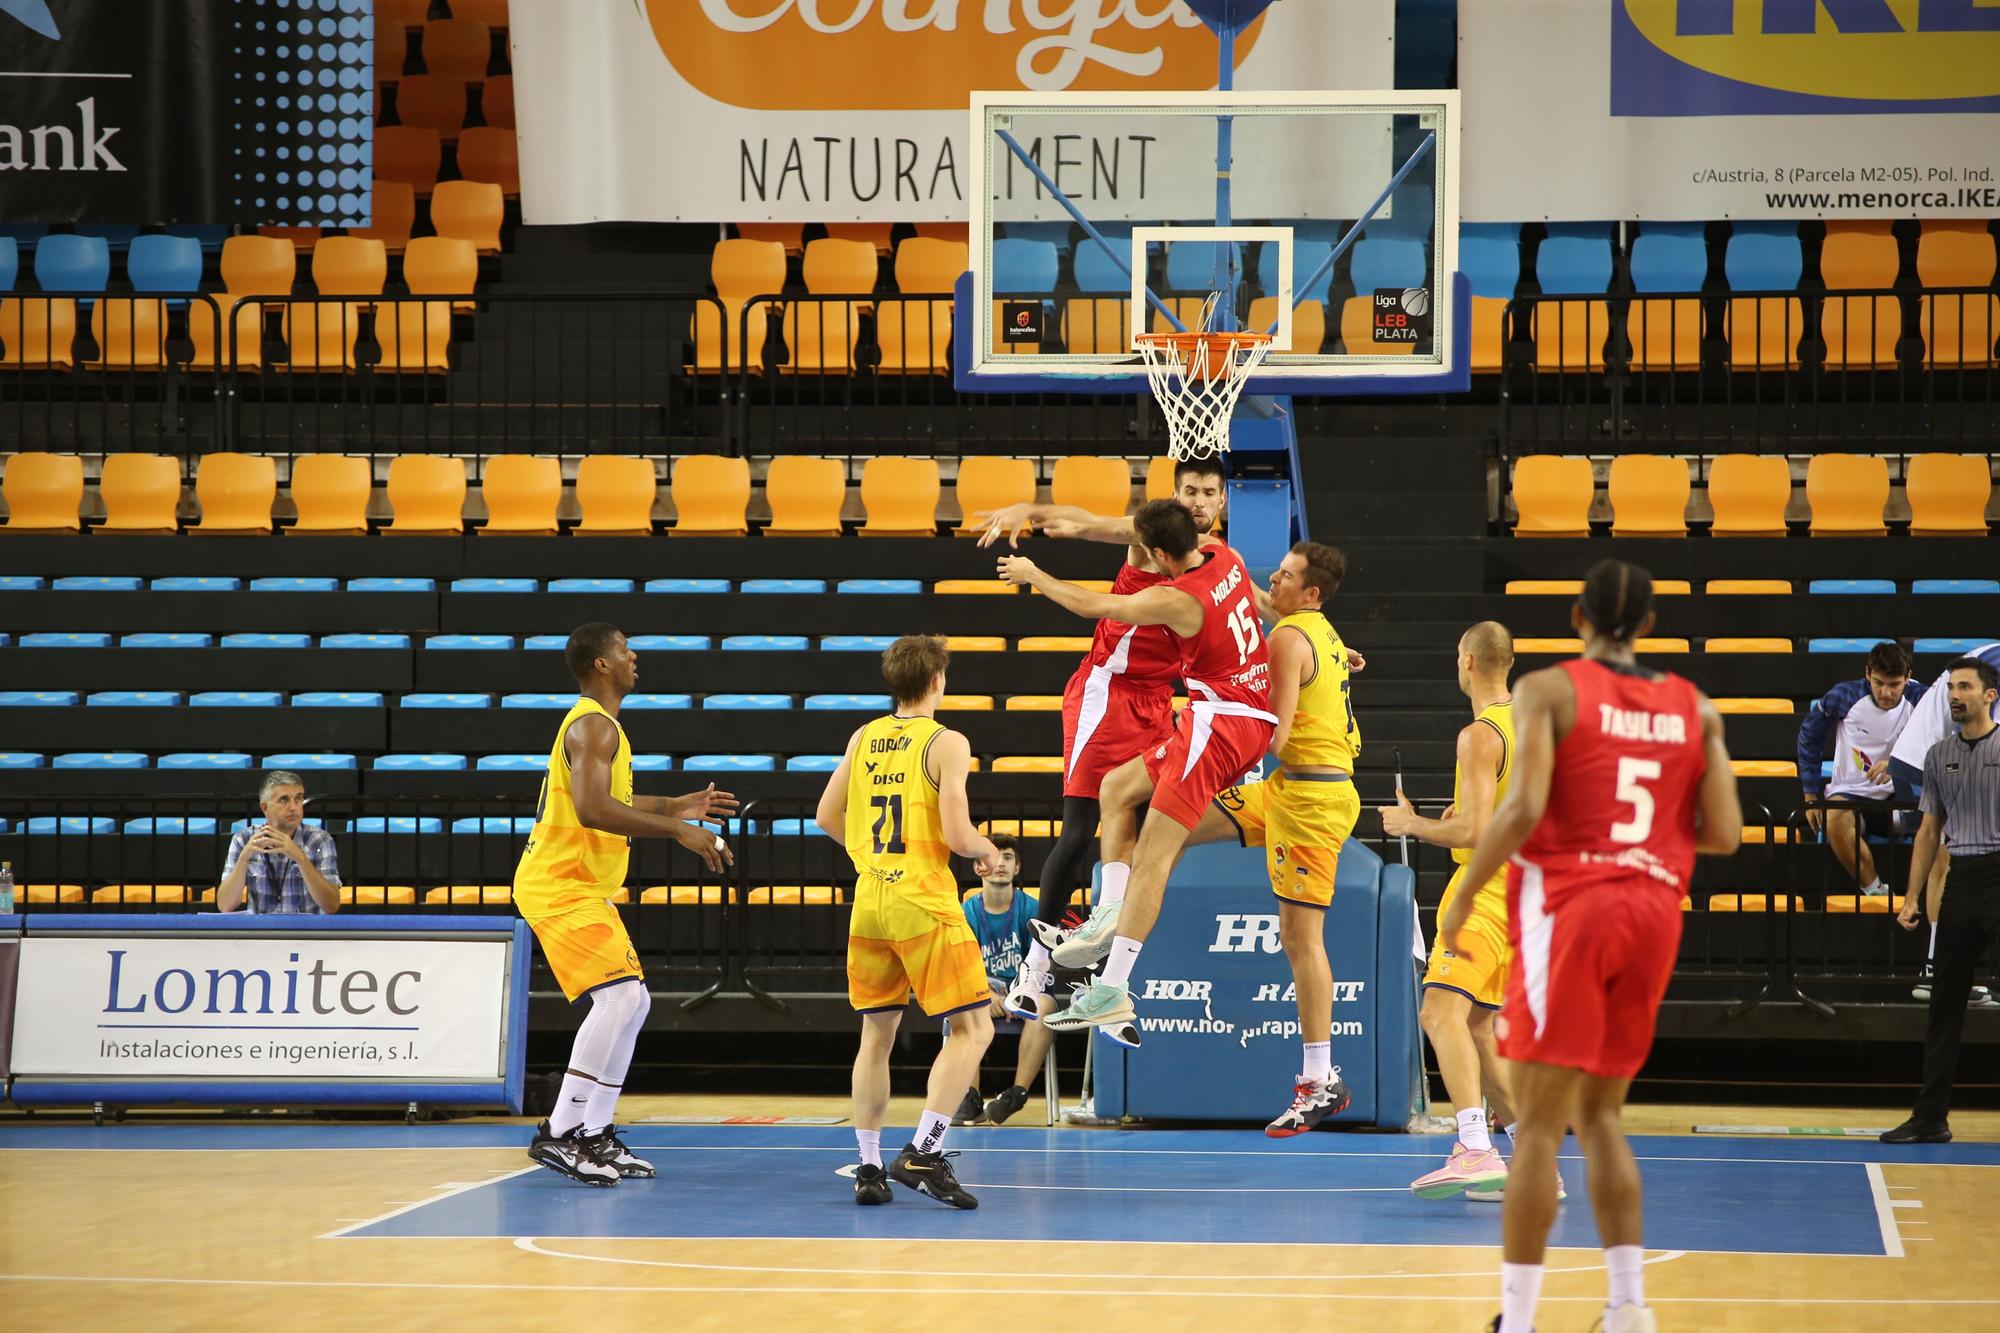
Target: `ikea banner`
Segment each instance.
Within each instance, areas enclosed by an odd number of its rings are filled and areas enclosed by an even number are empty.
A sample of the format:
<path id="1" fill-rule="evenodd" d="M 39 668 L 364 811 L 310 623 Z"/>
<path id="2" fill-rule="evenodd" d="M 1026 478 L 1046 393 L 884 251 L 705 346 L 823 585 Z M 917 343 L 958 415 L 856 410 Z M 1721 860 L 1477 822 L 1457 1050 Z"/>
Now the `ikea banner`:
<path id="1" fill-rule="evenodd" d="M 1972 217 L 2000 215 L 2000 4 L 1990 0 L 1485 0 L 1460 6 L 1459 70 L 1466 103 L 1460 209 L 1466 221 L 1856 217 Z"/>
<path id="2" fill-rule="evenodd" d="M 542 225 L 622 220 L 745 221 L 964 221 L 978 158 L 965 140 L 973 90 L 1148 92 L 1213 88 L 1219 43 L 1181 0 L 566 0 L 515 6 L 511 18 L 525 221 Z M 1235 83 L 1240 90 L 1393 87 L 1393 9 L 1381 0 L 1295 0 L 1275 5 L 1237 39 Z"/>

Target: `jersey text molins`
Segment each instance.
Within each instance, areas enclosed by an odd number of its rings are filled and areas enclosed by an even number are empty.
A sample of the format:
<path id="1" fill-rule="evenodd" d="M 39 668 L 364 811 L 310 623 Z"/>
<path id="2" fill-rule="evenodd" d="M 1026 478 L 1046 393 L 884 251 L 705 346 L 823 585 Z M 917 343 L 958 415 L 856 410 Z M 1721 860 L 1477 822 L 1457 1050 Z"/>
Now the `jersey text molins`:
<path id="1" fill-rule="evenodd" d="M 1210 594 L 1213 604 L 1220 606 L 1229 594 L 1236 590 L 1240 584 L 1243 576 L 1243 570 L 1240 565 L 1231 570 L 1212 590 Z"/>
<path id="2" fill-rule="evenodd" d="M 1683 746 L 1687 740 L 1685 717 L 1672 713 L 1651 713 L 1626 710 L 1599 703 L 1600 729 L 1604 735 L 1618 739 Z"/>

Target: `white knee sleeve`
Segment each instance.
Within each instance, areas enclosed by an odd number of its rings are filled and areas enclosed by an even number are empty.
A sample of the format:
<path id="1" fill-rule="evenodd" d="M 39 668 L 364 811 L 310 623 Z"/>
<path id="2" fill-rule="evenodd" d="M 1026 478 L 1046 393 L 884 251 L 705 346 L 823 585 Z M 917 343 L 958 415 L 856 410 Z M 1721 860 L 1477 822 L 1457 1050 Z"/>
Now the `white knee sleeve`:
<path id="1" fill-rule="evenodd" d="M 622 1084 L 630 1063 L 639 1031 L 650 1008 L 650 995 L 643 982 L 633 979 L 591 992 L 592 1007 L 579 1029 L 569 1067 L 610 1085 Z"/>

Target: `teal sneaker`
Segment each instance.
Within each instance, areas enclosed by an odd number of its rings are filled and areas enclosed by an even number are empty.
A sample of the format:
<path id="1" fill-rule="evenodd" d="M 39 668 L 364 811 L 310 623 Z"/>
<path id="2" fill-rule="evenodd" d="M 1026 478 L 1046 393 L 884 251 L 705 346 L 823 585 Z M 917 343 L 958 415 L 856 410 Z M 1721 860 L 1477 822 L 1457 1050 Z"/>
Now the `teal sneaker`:
<path id="1" fill-rule="evenodd" d="M 1043 1023 L 1050 1031 L 1068 1031 L 1095 1027 L 1121 1045 L 1137 1049 L 1136 1014 L 1125 986 L 1108 983 L 1099 978 L 1092 978 L 1088 984 L 1075 988 L 1068 1008 L 1059 1010 L 1044 1017 Z"/>
<path id="2" fill-rule="evenodd" d="M 1066 939 L 1052 949 L 1052 958 L 1058 966 L 1073 969 L 1086 969 L 1094 966 L 1107 956 L 1117 932 L 1117 926 L 1123 901 L 1112 903 L 1101 903 L 1093 909 L 1087 920 L 1070 932 Z"/>

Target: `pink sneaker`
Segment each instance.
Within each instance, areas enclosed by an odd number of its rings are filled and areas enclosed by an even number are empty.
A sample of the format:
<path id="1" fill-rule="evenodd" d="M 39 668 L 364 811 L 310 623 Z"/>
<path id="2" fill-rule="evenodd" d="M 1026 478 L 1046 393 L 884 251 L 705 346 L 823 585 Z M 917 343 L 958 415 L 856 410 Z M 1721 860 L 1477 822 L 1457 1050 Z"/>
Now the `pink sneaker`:
<path id="1" fill-rule="evenodd" d="M 1504 1180 L 1491 1186 L 1469 1189 L 1465 1195 L 1466 1200 L 1482 1202 L 1503 1202 Z M 1557 1197 L 1559 1202 L 1567 1200 L 1567 1193 L 1559 1171 L 1557 1177 Z"/>
<path id="2" fill-rule="evenodd" d="M 1475 1152 L 1461 1144 L 1455 1144 L 1446 1165 L 1412 1182 L 1411 1188 L 1419 1197 L 1430 1199 L 1449 1198 L 1473 1188 L 1502 1189 L 1507 1176 L 1507 1166 L 1496 1150 L 1489 1149 Z"/>

